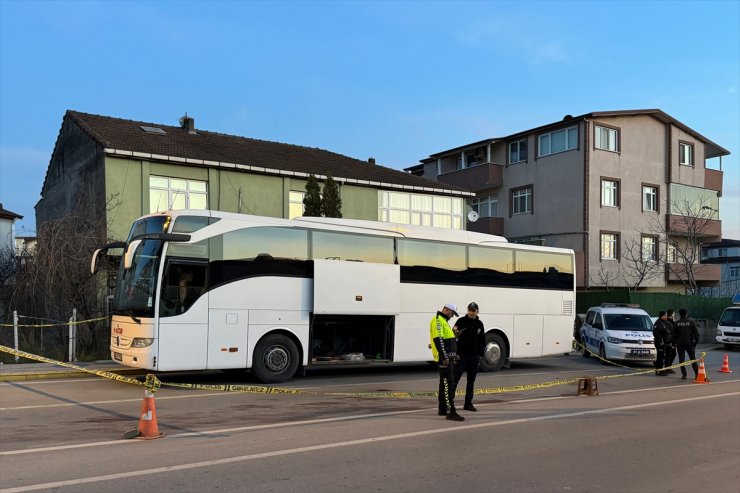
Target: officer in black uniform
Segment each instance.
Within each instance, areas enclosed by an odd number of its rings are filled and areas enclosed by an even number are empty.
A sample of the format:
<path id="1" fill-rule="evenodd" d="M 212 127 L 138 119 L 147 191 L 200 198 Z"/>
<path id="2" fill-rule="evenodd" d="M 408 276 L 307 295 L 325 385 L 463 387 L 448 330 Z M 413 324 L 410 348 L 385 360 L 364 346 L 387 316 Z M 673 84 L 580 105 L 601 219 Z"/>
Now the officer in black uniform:
<path id="1" fill-rule="evenodd" d="M 660 311 L 659 316 L 654 325 L 653 331 L 654 339 L 657 355 L 654 363 L 656 375 L 662 376 L 667 375 L 666 371 L 662 369 L 671 364 L 668 360 L 671 351 L 672 337 L 672 325 L 668 319 L 666 311 Z"/>
<path id="2" fill-rule="evenodd" d="M 699 334 L 694 320 L 688 317 L 688 312 L 684 307 L 679 310 L 680 319 L 675 322 L 675 333 L 673 338 L 678 354 L 679 362 L 684 363 L 686 354 L 688 354 L 689 360 L 696 360 L 695 348 L 699 341 Z M 687 380 L 687 371 L 685 366 L 681 366 L 682 380 Z M 693 361 L 692 366 L 695 376 L 695 380 L 698 375 L 698 364 Z"/>
<path id="3" fill-rule="evenodd" d="M 463 372 L 467 372 L 467 381 L 464 405 L 463 410 L 477 411 L 472 402 L 474 394 L 474 384 L 479 369 L 480 357 L 483 356 L 486 344 L 484 326 L 478 316 L 479 308 L 476 302 L 472 302 L 468 305 L 466 316 L 459 318 L 452 329 L 457 337 L 457 352 L 460 358 L 455 374 L 455 386 L 456 388 Z"/>

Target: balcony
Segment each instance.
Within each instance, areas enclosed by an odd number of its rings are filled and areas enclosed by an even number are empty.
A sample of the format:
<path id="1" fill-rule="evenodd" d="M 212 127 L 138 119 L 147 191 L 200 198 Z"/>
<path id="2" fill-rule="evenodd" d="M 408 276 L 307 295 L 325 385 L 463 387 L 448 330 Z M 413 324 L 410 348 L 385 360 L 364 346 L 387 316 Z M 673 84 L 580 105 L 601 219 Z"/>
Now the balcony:
<path id="1" fill-rule="evenodd" d="M 721 265 L 717 264 L 695 264 L 693 267 L 693 276 L 697 282 L 713 282 L 718 283 L 721 278 Z M 666 280 L 670 282 L 679 282 L 683 279 L 686 279 L 686 268 L 681 264 L 666 264 Z"/>
<path id="2" fill-rule="evenodd" d="M 503 183 L 502 170 L 503 166 L 496 164 L 482 164 L 468 168 L 445 173 L 438 176 L 437 179 L 441 182 L 460 187 L 476 192 L 486 189 L 501 187 Z"/>
<path id="3" fill-rule="evenodd" d="M 467 222 L 467 231 L 503 236 L 504 226 L 504 219 L 499 217 L 484 217 L 479 219 L 475 222 Z"/>
<path id="4" fill-rule="evenodd" d="M 720 239 L 722 234 L 721 221 L 717 220 L 693 216 L 687 216 L 667 214 L 666 217 L 667 233 L 682 236 L 688 235 L 705 239 L 707 242 L 709 238 L 715 238 Z"/>
<path id="5" fill-rule="evenodd" d="M 722 196 L 723 172 L 719 170 L 705 169 L 705 179 L 704 188 L 706 189 L 713 190 L 718 192 L 719 196 Z"/>

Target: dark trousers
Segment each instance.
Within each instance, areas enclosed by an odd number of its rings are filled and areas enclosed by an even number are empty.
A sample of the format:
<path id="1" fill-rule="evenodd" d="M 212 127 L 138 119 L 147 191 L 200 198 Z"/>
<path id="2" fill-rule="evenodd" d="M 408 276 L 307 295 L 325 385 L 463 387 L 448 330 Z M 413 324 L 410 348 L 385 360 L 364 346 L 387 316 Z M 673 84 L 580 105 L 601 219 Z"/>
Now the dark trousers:
<path id="1" fill-rule="evenodd" d="M 672 345 L 666 345 L 665 350 L 665 367 L 673 365 L 676 358 L 677 353 L 676 346 L 671 344 Z"/>
<path id="2" fill-rule="evenodd" d="M 654 366 L 656 370 L 663 368 L 668 365 L 665 365 L 667 359 L 667 355 L 670 351 L 670 347 L 663 345 L 656 345 L 656 359 L 654 363 Z"/>
<path id="3" fill-rule="evenodd" d="M 459 363 L 456 365 L 455 380 L 455 387 L 457 387 L 463 373 L 466 373 L 466 384 L 465 405 L 472 404 L 474 393 L 474 385 L 479 367 L 480 356 L 476 355 L 461 355 Z"/>
<path id="4" fill-rule="evenodd" d="M 686 345 L 678 345 L 677 348 L 679 363 L 683 363 L 686 359 L 685 357 L 688 353 L 688 360 L 696 360 L 695 351 L 695 347 Z M 692 367 L 694 371 L 695 377 L 698 375 L 698 365 L 696 362 L 692 362 Z M 681 366 L 681 371 L 682 375 L 687 376 L 687 371 L 685 366 Z"/>
<path id="5" fill-rule="evenodd" d="M 447 413 L 447 414 L 456 412 L 454 404 L 454 399 L 456 390 L 455 373 L 456 365 L 454 361 L 450 360 L 448 365 L 443 366 L 441 360 L 438 364 L 438 368 L 440 380 L 439 382 L 438 401 L 439 411 Z"/>

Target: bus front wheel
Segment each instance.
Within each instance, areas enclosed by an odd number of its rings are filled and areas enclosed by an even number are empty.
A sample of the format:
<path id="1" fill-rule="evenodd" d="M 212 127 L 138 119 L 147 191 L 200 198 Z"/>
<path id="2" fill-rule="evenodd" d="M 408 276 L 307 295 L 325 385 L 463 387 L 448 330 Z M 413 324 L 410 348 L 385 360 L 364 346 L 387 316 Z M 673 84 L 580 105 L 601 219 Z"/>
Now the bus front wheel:
<path id="1" fill-rule="evenodd" d="M 505 341 L 499 334 L 493 333 L 488 333 L 486 336 L 486 347 L 484 351 L 484 354 L 480 361 L 480 369 L 483 371 L 497 371 L 502 368 L 506 360 L 508 353 L 508 349 Z"/>
<path id="2" fill-rule="evenodd" d="M 297 347 L 293 340 L 286 336 L 281 334 L 270 334 L 261 339 L 258 343 L 255 349 L 253 367 L 253 371 L 259 380 L 264 383 L 279 383 L 289 380 L 295 373 L 299 364 Z"/>

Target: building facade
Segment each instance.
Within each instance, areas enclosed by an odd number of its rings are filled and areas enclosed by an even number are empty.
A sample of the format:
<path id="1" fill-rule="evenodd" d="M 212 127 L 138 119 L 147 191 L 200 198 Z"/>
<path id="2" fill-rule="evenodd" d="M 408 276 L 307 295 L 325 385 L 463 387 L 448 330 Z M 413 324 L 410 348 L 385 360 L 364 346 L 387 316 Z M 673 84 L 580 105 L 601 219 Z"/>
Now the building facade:
<path id="1" fill-rule="evenodd" d="M 42 197 L 36 206 L 36 218 L 39 225 L 48 220 L 59 218 L 78 210 L 104 224 L 111 240 L 125 239 L 134 220 L 142 215 L 169 209 L 205 209 L 288 218 L 302 214 L 306 180 L 312 173 L 321 181 L 330 175 L 339 184 L 343 218 L 381 220 L 465 230 L 465 201 L 475 194 L 460 187 L 426 179 L 375 164 L 374 160 L 363 161 L 320 149 L 214 133 L 196 128 L 194 118 L 182 117 L 180 126 L 169 126 L 69 111 L 64 117 L 43 185 Z"/>
<path id="2" fill-rule="evenodd" d="M 704 288 L 701 292 L 707 296 L 716 297 L 732 297 L 740 293 L 740 240 L 727 239 L 723 239 L 719 242 L 704 244 L 702 247 L 702 264 L 717 264 L 720 268 L 720 281 L 719 286 Z"/>
<path id="3" fill-rule="evenodd" d="M 574 117 L 568 115 L 563 120 L 507 136 L 475 142 L 433 154 L 407 170 L 412 174 L 473 190 L 476 194 L 469 204 L 480 218 L 468 224 L 468 229 L 505 236 L 510 240 L 569 248 L 576 251 L 579 288 L 626 287 L 667 291 L 683 291 L 686 261 L 692 264 L 691 274 L 699 286 L 716 284 L 721 276 L 717 265 L 698 265 L 700 243 L 720 240 L 719 201 L 722 191 L 721 158 L 730 152 L 658 109 L 626 111 L 596 112 Z M 719 157 L 719 169 L 707 168 L 707 160 Z M 690 251 L 697 255 L 681 255 Z"/>
<path id="4" fill-rule="evenodd" d="M 14 251 L 15 243 L 15 230 L 14 225 L 16 220 L 21 220 L 23 216 L 8 210 L 4 209 L 2 203 L 0 203 L 0 253 L 7 251 L 12 253 Z"/>

